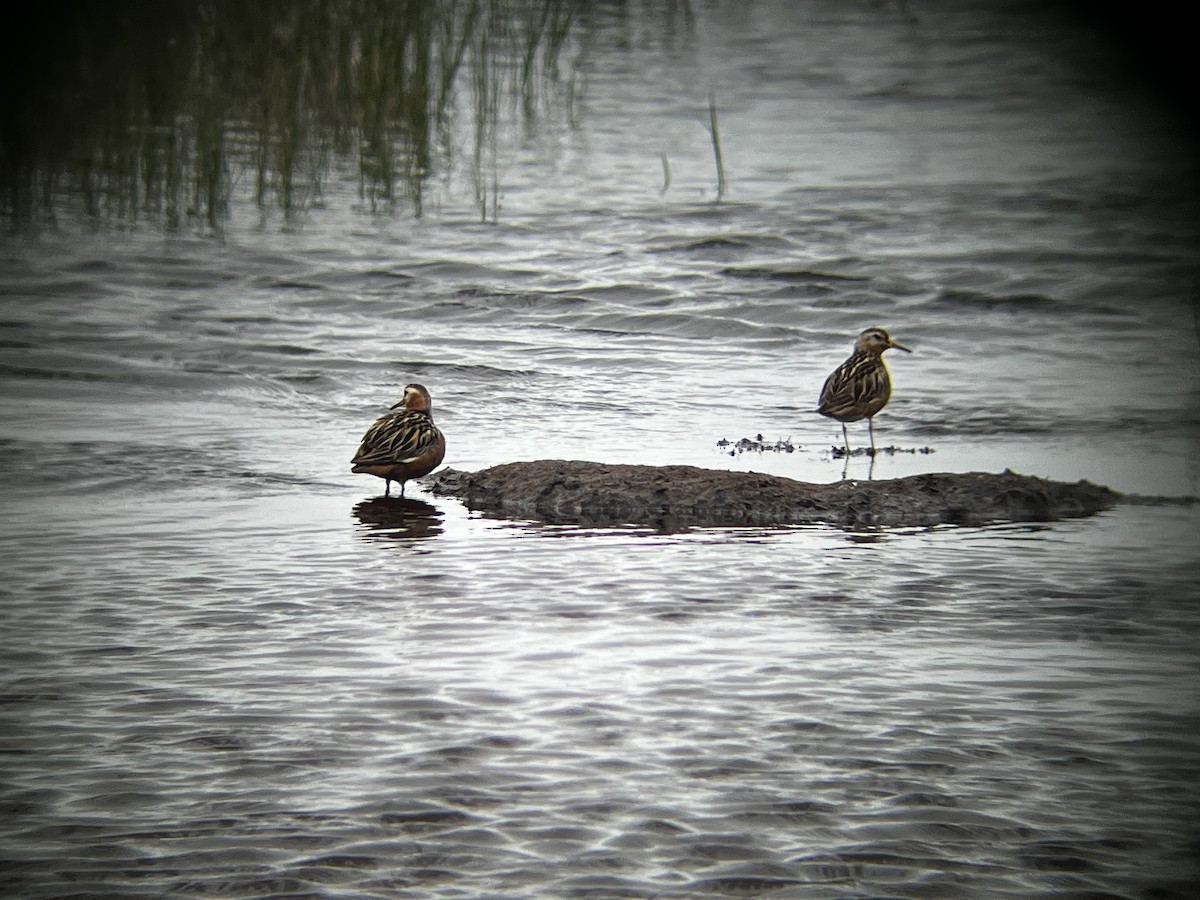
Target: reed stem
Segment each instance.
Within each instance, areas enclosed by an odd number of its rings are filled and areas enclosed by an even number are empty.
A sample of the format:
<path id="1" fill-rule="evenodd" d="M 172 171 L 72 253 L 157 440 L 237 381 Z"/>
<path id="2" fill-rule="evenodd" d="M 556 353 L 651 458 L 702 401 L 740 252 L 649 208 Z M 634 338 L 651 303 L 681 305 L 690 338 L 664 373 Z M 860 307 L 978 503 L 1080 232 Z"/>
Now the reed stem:
<path id="1" fill-rule="evenodd" d="M 717 179 L 717 192 L 716 199 L 720 203 L 724 198 L 726 187 L 726 182 L 722 150 L 721 146 L 717 111 L 714 94 L 710 93 L 709 106 L 710 130 L 715 160 Z"/>

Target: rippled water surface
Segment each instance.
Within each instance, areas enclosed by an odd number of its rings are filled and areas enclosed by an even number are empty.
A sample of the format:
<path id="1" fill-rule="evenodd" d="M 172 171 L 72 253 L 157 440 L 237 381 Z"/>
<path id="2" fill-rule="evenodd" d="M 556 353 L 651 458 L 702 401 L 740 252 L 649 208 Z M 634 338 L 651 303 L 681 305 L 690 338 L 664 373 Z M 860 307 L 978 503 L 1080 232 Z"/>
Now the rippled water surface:
<path id="1" fill-rule="evenodd" d="M 2 248 L 0 476 L 2 480 L 0 892 L 10 896 L 551 897 L 1192 897 L 1200 875 L 1200 620 L 1196 506 L 1134 502 L 1092 519 L 1032 526 L 849 533 L 825 528 L 659 532 L 517 522 L 482 516 L 411 484 L 402 502 L 347 465 L 363 429 L 414 380 L 428 385 L 456 469 L 552 457 L 758 470 L 816 482 L 842 478 L 838 425 L 811 413 L 822 381 L 865 326 L 883 324 L 915 352 L 890 358 L 896 396 L 876 421 L 879 442 L 900 452 L 848 462 L 847 476 L 885 478 L 925 471 L 1016 471 L 1174 499 L 1200 493 L 1194 147 L 1171 117 L 1104 62 L 1110 50 L 1077 21 L 1026 8 L 760 4 L 704 6 L 685 35 L 602 16 L 595 18 L 573 127 L 516 136 L 505 152 L 498 223 L 484 226 L 450 180 L 436 188 L 421 220 L 358 209 L 352 185 L 287 227 L 241 210 L 220 240 L 110 227 L 10 235 Z M 728 186 L 718 205 L 707 124 L 709 92 L 717 98 Z M 792 451 L 731 454 L 717 442 L 759 435 Z"/>

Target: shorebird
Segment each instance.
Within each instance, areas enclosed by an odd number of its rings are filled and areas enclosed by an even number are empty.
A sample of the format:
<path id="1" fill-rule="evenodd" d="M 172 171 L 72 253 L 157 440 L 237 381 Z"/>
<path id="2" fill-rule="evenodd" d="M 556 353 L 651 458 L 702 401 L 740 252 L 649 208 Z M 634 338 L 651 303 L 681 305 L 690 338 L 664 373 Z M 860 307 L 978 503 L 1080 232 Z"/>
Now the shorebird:
<path id="1" fill-rule="evenodd" d="M 369 474 L 386 479 L 385 496 L 390 496 L 390 483 L 394 480 L 400 482 L 402 499 L 406 481 L 429 473 L 442 462 L 445 452 L 445 437 L 433 422 L 431 397 L 426 388 L 418 383 L 405 386 L 403 398 L 367 430 L 352 461 L 352 472 Z"/>
<path id="2" fill-rule="evenodd" d="M 896 343 L 884 328 L 874 327 L 865 330 L 857 337 L 853 354 L 829 376 L 822 389 L 817 412 L 841 422 L 847 458 L 850 454 L 846 423 L 867 418 L 871 444 L 869 455 L 873 458 L 875 454 L 872 419 L 888 402 L 891 392 L 891 384 L 888 370 L 883 360 L 884 350 L 893 349 L 911 352 L 908 348 Z"/>

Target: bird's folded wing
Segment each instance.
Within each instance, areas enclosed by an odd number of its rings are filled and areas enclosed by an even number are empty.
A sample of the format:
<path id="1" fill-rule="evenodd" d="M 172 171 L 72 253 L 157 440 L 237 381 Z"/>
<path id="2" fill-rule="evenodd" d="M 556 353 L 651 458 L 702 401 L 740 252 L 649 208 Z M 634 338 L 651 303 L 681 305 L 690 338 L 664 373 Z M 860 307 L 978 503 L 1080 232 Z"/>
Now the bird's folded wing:
<path id="1" fill-rule="evenodd" d="M 874 359 L 853 357 L 832 373 L 825 383 L 820 396 L 820 410 L 825 411 L 833 411 L 853 409 L 887 390 L 884 380 L 887 372 Z"/>
<path id="2" fill-rule="evenodd" d="M 410 462 L 429 450 L 437 441 L 437 430 L 427 415 L 408 411 L 382 417 L 368 429 L 351 463 L 358 465 L 380 465 Z"/>

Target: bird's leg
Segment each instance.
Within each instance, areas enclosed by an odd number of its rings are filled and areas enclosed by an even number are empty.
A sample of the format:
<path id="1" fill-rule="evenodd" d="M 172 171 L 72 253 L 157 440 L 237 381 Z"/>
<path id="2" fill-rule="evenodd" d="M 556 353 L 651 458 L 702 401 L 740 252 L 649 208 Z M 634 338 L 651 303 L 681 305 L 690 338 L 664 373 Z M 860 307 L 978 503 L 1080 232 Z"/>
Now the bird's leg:
<path id="1" fill-rule="evenodd" d="M 401 492 L 400 496 L 404 500 L 405 494 L 406 481 L 401 481 Z"/>
<path id="2" fill-rule="evenodd" d="M 873 460 L 876 453 L 873 434 L 873 417 L 868 417 L 868 423 L 870 439 L 870 452 L 869 454 Z"/>
<path id="3" fill-rule="evenodd" d="M 390 479 L 385 479 L 385 497 L 390 497 Z"/>
<path id="4" fill-rule="evenodd" d="M 851 451 L 848 439 L 848 433 L 846 427 L 846 425 L 843 421 L 842 425 L 844 442 L 846 453 L 846 458 L 849 459 Z"/>

